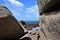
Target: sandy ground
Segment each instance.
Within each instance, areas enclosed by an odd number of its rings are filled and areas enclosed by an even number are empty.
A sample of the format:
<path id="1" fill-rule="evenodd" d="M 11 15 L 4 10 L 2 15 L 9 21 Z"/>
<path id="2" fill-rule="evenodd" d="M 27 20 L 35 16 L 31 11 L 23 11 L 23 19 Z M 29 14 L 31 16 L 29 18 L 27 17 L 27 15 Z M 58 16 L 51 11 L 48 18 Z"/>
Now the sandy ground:
<path id="1" fill-rule="evenodd" d="M 25 36 L 24 35 L 21 39 L 25 37 L 28 37 L 32 39 L 33 40 L 38 40 L 38 35 L 36 35 L 40 33 L 38 32 L 40 31 L 32 30 L 30 32 L 29 30 L 29 34 L 28 32 Z M 39 38 L 39 40 L 40 40 L 40 39 Z"/>

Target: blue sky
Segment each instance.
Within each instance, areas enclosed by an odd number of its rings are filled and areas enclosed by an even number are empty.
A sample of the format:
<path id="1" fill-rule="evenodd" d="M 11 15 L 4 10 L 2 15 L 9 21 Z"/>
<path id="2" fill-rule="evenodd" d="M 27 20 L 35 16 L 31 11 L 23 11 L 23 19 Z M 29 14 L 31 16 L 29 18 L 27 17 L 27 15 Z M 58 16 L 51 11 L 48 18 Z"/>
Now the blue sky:
<path id="1" fill-rule="evenodd" d="M 37 0 L 0 0 L 0 4 L 3 4 L 4 5 L 11 11 L 18 21 L 20 20 L 29 21 L 39 21 L 39 16 L 38 9 Z"/>

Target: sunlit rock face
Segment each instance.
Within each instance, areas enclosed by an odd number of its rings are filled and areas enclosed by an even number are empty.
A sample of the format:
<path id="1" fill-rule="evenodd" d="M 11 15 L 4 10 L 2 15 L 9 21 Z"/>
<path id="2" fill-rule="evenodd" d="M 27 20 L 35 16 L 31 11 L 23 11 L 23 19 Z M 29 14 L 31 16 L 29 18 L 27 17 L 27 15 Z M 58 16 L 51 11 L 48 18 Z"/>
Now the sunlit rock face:
<path id="1" fill-rule="evenodd" d="M 0 5 L 0 40 L 11 40 L 20 38 L 24 33 L 24 30 L 18 22 L 10 11 L 9 9 L 2 5 Z"/>
<path id="2" fill-rule="evenodd" d="M 40 31 L 41 40 L 60 40 L 60 6 L 59 6 L 60 5 L 60 1 L 58 0 L 55 1 L 54 0 L 49 0 L 49 2 L 47 2 L 48 0 L 39 0 L 38 4 L 39 8 L 40 9 L 39 12 L 40 12 L 40 23 L 39 24 L 40 25 L 40 28 L 41 30 Z M 46 3 L 45 3 L 46 2 Z"/>
<path id="3" fill-rule="evenodd" d="M 41 17 L 40 21 L 41 19 L 40 23 L 41 21 L 40 25 L 44 32 L 44 36 L 47 38 L 49 39 L 47 40 L 60 40 L 60 14 L 55 14 L 57 15 L 49 15 L 45 16 L 45 15 Z"/>
<path id="4" fill-rule="evenodd" d="M 2 5 L 0 5 L 0 17 L 4 17 L 8 15 L 12 15 L 12 14 L 9 10 L 9 9 Z"/>

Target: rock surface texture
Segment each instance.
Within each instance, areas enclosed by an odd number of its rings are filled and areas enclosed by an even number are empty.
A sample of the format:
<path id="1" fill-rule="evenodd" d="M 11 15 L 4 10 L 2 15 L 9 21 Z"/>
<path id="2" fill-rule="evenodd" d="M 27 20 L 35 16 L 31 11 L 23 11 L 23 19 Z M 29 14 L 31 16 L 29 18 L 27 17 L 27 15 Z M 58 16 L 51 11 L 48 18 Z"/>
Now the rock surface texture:
<path id="1" fill-rule="evenodd" d="M 40 34 L 38 29 L 38 31 L 36 30 L 30 30 L 30 32 L 26 34 L 26 35 L 19 39 L 23 40 L 40 40 L 40 35 L 38 34 Z M 27 38 L 28 39 L 26 39 L 26 38 Z"/>
<path id="2" fill-rule="evenodd" d="M 24 33 L 24 30 L 18 22 L 13 15 L 9 10 L 9 9 L 2 5 L 0 5 L 0 40 L 12 40 L 20 38 Z"/>
<path id="3" fill-rule="evenodd" d="M 39 23 L 41 30 L 40 29 L 40 34 L 41 38 L 39 39 L 44 40 L 60 40 L 60 0 L 55 0 L 57 1 L 53 0 L 38 0 L 38 3 L 40 15 L 40 23 Z"/>

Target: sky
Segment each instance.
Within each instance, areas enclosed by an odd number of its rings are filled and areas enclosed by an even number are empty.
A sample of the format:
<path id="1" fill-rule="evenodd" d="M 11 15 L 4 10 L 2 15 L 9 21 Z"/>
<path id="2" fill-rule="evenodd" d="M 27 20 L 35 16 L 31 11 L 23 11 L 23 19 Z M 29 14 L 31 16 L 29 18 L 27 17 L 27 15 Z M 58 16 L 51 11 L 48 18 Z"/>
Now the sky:
<path id="1" fill-rule="evenodd" d="M 39 14 L 38 9 L 37 0 L 0 0 L 0 4 L 2 4 L 6 6 L 13 14 L 18 21 L 20 20 L 29 21 L 39 21 Z"/>

